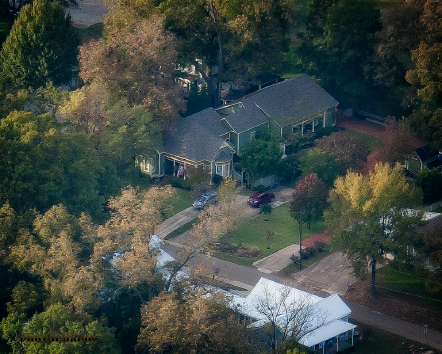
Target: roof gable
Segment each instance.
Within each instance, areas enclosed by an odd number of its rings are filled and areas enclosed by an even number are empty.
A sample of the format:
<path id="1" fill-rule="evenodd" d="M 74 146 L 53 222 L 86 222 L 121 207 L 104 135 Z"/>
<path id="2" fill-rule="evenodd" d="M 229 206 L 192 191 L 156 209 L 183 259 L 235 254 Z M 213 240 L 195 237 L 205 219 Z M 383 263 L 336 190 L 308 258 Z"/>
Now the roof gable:
<path id="1" fill-rule="evenodd" d="M 270 119 L 274 120 L 282 127 L 292 124 L 301 123 L 303 119 L 313 116 L 338 105 L 338 102 L 319 85 L 309 75 L 303 75 L 296 78 L 283 81 L 250 94 L 239 101 L 227 107 L 222 107 L 217 110 L 234 130 L 239 133 L 265 123 Z"/>
<path id="2" fill-rule="evenodd" d="M 269 116 L 282 126 L 288 125 L 321 112 L 329 108 L 337 106 L 338 102 L 319 85 L 308 75 L 303 75 L 296 78 L 284 81 L 268 87 L 250 95 L 250 99 L 254 102 Z"/>
<path id="3" fill-rule="evenodd" d="M 236 108 L 231 110 L 233 113 L 227 115 L 222 118 L 233 128 L 236 133 L 241 133 L 250 129 L 257 126 L 267 123 L 269 119 L 267 115 L 250 99 L 247 99 L 240 102 L 240 104 L 235 104 Z M 223 112 L 229 112 L 228 110 L 221 108 L 218 112 L 222 113 Z"/>
<path id="4" fill-rule="evenodd" d="M 205 160 L 210 161 L 214 160 L 219 150 L 227 144 L 221 136 L 230 131 L 221 121 L 219 116 L 213 108 L 209 108 L 185 118 L 179 118 L 166 138 L 165 147 L 164 152 L 185 158 L 197 162 Z M 231 145 L 227 145 L 232 149 Z"/>

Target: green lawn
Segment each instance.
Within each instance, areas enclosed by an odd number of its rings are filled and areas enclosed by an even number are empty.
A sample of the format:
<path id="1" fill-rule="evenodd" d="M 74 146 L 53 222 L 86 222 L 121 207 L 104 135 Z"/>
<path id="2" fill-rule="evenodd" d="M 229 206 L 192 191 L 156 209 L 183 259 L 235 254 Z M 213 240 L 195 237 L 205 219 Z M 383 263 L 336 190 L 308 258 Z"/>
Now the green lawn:
<path id="1" fill-rule="evenodd" d="M 191 206 L 194 201 L 190 194 L 190 192 L 182 189 L 176 188 L 172 188 L 174 192 L 172 196 L 166 200 L 166 208 L 164 213 L 166 219 Z"/>
<path id="2" fill-rule="evenodd" d="M 173 231 L 164 238 L 166 240 L 168 240 L 178 236 L 184 233 L 192 228 L 194 224 L 198 222 L 198 218 L 196 218 L 184 224 L 178 228 Z"/>
<path id="3" fill-rule="evenodd" d="M 288 203 L 274 209 L 271 214 L 262 214 L 255 218 L 241 225 L 227 235 L 220 237 L 220 242 L 228 242 L 236 246 L 248 248 L 257 247 L 261 250 L 262 256 L 258 258 L 247 258 L 235 257 L 225 254 L 219 257 L 239 264 L 250 265 L 255 261 L 259 259 L 267 256 L 281 249 L 299 241 L 299 227 L 297 221 L 290 216 Z M 312 223 L 311 230 L 307 230 L 306 224 L 303 227 L 303 238 L 307 237 L 324 229 L 324 224 L 321 222 Z M 269 240 L 267 238 L 267 231 L 275 232 L 273 238 Z M 215 256 L 220 256 L 218 251 Z"/>
<path id="4" fill-rule="evenodd" d="M 382 147 L 383 145 L 382 141 L 377 138 L 358 132 L 351 130 L 346 129 L 346 132 L 360 139 L 366 143 L 370 151 L 371 152 L 372 152 Z"/>
<path id="5" fill-rule="evenodd" d="M 354 338 L 355 350 L 351 352 L 354 354 L 365 354 L 369 353 L 384 354 L 410 354 L 409 346 L 414 344 L 420 347 L 424 347 L 423 345 L 399 336 L 381 330 L 364 324 L 359 323 L 350 318 L 349 321 L 359 326 L 354 330 L 360 334 Z"/>
<path id="6" fill-rule="evenodd" d="M 411 300 L 415 303 L 419 304 L 424 307 L 430 308 L 441 311 L 442 307 L 441 298 L 442 300 L 442 291 L 435 293 L 426 292 L 425 281 L 425 274 L 417 271 L 402 264 L 393 263 L 380 268 L 377 272 L 377 285 L 380 291 L 388 293 L 396 297 Z"/>

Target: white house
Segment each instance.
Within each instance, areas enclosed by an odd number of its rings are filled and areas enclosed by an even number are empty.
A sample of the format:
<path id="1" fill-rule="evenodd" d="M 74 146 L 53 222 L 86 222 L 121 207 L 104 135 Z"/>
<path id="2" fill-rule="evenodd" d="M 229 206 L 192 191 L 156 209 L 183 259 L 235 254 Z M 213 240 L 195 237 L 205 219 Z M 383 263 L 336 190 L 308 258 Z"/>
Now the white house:
<path id="1" fill-rule="evenodd" d="M 348 322 L 348 317 L 351 313 L 350 309 L 337 294 L 324 298 L 305 292 L 296 288 L 287 286 L 262 277 L 247 297 L 232 294 L 231 307 L 252 321 L 251 326 L 255 328 L 261 328 L 271 320 L 259 310 L 257 304 L 264 299 L 268 308 L 275 314 L 273 318 L 278 328 L 292 328 L 293 324 L 286 321 L 303 321 L 302 326 L 296 336 L 299 343 L 313 350 L 321 349 L 324 354 L 330 347 L 337 352 L 342 348 L 342 343 L 351 340 L 353 346 L 354 329 L 358 326 Z M 300 311 L 300 306 L 309 309 L 300 315 L 291 316 L 285 310 Z"/>

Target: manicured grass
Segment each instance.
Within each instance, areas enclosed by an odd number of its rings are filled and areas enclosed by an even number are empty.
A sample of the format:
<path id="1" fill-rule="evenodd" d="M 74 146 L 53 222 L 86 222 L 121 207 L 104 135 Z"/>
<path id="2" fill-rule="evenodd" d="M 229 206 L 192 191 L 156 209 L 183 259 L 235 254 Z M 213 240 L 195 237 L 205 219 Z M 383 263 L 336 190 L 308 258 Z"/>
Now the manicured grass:
<path id="1" fill-rule="evenodd" d="M 399 336 L 381 330 L 358 322 L 350 318 L 349 321 L 359 326 L 354 330 L 360 334 L 354 338 L 355 350 L 351 352 L 354 354 L 365 354 L 369 353 L 384 354 L 410 354 L 409 346 L 414 344 L 420 347 L 424 347 L 423 345 Z"/>
<path id="2" fill-rule="evenodd" d="M 319 261 L 324 258 L 330 254 L 330 245 L 326 245 L 323 250 L 323 251 L 316 254 L 308 259 L 302 261 L 302 270 L 306 269 L 315 263 Z M 292 263 L 286 267 L 279 272 L 280 275 L 285 276 L 289 276 L 292 274 L 300 271 L 299 266 L 299 264 Z"/>
<path id="3" fill-rule="evenodd" d="M 191 206 L 194 201 L 190 194 L 190 192 L 182 189 L 176 188 L 172 188 L 174 192 L 172 196 L 165 202 L 166 206 L 167 206 L 164 212 L 166 219 Z"/>
<path id="4" fill-rule="evenodd" d="M 366 143 L 370 151 L 371 152 L 372 152 L 382 147 L 383 145 L 382 141 L 379 139 L 362 133 L 347 129 L 346 132 L 360 139 Z"/>
<path id="5" fill-rule="evenodd" d="M 255 218 L 241 225 L 236 229 L 232 231 L 227 235 L 220 237 L 219 242 L 228 242 L 233 245 L 247 248 L 258 247 L 261 251 L 262 257 L 246 258 L 236 257 L 230 256 L 232 262 L 251 265 L 254 261 L 267 256 L 281 249 L 299 241 L 299 226 L 296 220 L 290 216 L 289 207 L 288 203 L 272 210 L 272 214 L 262 214 Z M 324 224 L 321 222 L 312 223 L 311 230 L 307 230 L 307 225 L 303 225 L 303 239 L 324 229 Z M 267 240 L 268 236 L 267 231 L 274 232 L 273 239 Z"/>
<path id="6" fill-rule="evenodd" d="M 393 263 L 380 268 L 377 272 L 377 285 L 380 291 L 388 293 L 396 297 L 411 300 L 415 303 L 419 304 L 424 307 L 431 308 L 437 310 L 442 310 L 442 291 L 434 293 L 428 292 L 425 285 L 426 278 L 424 273 L 415 270 L 402 264 Z"/>
<path id="7" fill-rule="evenodd" d="M 186 223 L 181 226 L 173 231 L 164 238 L 166 240 L 168 240 L 178 236 L 184 233 L 192 228 L 194 224 L 198 222 L 198 218 L 197 218 Z"/>

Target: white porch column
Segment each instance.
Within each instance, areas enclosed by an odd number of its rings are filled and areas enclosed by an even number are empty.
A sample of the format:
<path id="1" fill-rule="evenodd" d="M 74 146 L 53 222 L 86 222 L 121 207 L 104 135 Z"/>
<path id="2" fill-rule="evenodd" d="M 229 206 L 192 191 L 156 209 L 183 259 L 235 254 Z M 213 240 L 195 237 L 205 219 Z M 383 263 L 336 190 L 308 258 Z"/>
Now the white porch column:
<path id="1" fill-rule="evenodd" d="M 303 135 L 304 131 L 304 123 L 301 123 L 301 135 Z"/>
<path id="2" fill-rule="evenodd" d="M 337 353 L 339 350 L 339 335 L 336 337 L 337 341 Z"/>
<path id="3" fill-rule="evenodd" d="M 325 340 L 323 343 L 323 354 L 325 354 Z"/>
<path id="4" fill-rule="evenodd" d="M 186 164 L 184 161 L 183 168 L 183 179 L 186 180 Z"/>
<path id="5" fill-rule="evenodd" d="M 313 119 L 312 124 L 312 131 L 314 134 L 315 130 L 315 119 Z"/>
<path id="6" fill-rule="evenodd" d="M 351 341 L 353 347 L 354 343 L 354 329 L 352 329 L 352 343 Z"/>
<path id="7" fill-rule="evenodd" d="M 327 127 L 326 126 L 326 113 L 324 110 L 323 117 L 323 128 Z"/>

